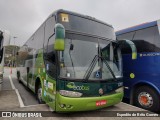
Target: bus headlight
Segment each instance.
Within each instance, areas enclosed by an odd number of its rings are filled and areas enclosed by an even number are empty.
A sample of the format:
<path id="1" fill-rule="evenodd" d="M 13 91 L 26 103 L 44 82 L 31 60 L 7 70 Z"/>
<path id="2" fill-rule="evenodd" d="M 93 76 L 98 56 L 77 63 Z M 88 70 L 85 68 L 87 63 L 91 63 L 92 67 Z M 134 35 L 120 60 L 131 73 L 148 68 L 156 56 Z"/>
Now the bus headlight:
<path id="1" fill-rule="evenodd" d="M 60 92 L 59 93 L 64 96 L 73 97 L 81 97 L 82 95 L 82 93 L 78 92 L 70 91 L 64 90 L 60 90 Z"/>
<path id="2" fill-rule="evenodd" d="M 116 93 L 123 92 L 124 91 L 124 87 L 121 87 L 115 90 Z"/>

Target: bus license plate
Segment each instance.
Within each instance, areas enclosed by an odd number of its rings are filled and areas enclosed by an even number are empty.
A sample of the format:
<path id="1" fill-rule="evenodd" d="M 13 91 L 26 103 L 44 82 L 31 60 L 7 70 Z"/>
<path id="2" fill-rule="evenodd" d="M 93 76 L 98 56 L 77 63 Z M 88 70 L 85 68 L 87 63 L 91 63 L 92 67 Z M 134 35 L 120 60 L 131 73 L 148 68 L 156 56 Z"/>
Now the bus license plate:
<path id="1" fill-rule="evenodd" d="M 108 102 L 105 100 L 99 100 L 101 101 L 96 101 L 96 106 L 101 106 L 106 104 Z"/>

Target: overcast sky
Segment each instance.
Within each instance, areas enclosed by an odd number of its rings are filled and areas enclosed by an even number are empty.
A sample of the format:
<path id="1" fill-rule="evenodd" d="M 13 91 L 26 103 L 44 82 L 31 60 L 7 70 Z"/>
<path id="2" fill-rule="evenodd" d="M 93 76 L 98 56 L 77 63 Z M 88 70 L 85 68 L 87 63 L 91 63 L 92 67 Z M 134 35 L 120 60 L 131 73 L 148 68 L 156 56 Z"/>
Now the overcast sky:
<path id="1" fill-rule="evenodd" d="M 45 20 L 51 13 L 58 9 L 63 9 L 72 11 L 91 16 L 103 21 L 108 22 L 106 23 L 112 24 L 115 29 L 115 31 L 128 27 L 143 23 L 160 19 L 160 0 L 0 0 L 0 27 L 1 29 L 5 29 L 10 31 L 12 36 L 11 43 L 12 44 L 14 44 L 14 40 L 13 37 L 16 36 L 15 43 L 17 45 L 23 45 L 24 43 L 36 30 Z"/>

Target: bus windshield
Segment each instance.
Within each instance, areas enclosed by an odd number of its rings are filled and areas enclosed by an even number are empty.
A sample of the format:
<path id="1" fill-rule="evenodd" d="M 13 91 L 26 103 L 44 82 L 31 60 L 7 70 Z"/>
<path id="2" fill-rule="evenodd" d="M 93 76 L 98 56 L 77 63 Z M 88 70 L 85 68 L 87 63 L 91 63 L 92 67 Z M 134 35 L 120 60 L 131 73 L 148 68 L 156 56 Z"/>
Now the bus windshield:
<path id="1" fill-rule="evenodd" d="M 71 80 L 82 79 L 86 79 L 88 75 L 88 80 L 111 80 L 115 79 L 114 77 L 118 78 L 122 76 L 121 63 L 121 57 L 120 50 L 117 46 L 116 48 L 116 43 L 110 42 L 112 41 L 103 40 L 96 38 L 91 39 L 93 40 L 87 40 L 87 36 L 86 38 L 83 36 L 84 39 L 70 39 L 66 38 L 65 41 L 65 50 L 60 52 L 60 78 L 73 79 Z"/>

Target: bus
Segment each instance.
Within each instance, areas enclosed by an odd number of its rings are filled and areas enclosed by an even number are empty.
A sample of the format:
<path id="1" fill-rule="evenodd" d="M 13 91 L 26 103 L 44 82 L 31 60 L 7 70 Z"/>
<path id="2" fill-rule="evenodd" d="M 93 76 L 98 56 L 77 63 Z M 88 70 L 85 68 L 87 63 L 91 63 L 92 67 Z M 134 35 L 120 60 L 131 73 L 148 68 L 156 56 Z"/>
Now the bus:
<path id="1" fill-rule="evenodd" d="M 118 103 L 122 101 L 123 95 L 123 79 L 122 72 L 121 53 L 115 34 L 114 30 L 112 26 L 108 24 L 89 16 L 79 14 L 74 12 L 63 10 L 57 10 L 48 17 L 44 22 L 38 29 L 28 40 L 20 49 L 17 54 L 19 60 L 19 64 L 17 68 L 17 79 L 34 92 L 36 96 L 39 103 L 45 103 L 49 106 L 52 111 L 60 112 L 64 112 L 85 111 L 98 109 L 113 105 Z M 123 40 L 131 46 L 133 50 L 133 54 L 132 58 L 135 59 L 136 57 L 136 49 L 132 41 L 127 40 Z"/>
<path id="2" fill-rule="evenodd" d="M 154 21 L 142 24 L 132 27 L 121 30 L 116 32 L 117 39 L 119 40 L 124 39 L 128 39 L 132 41 L 136 45 L 137 51 L 137 59 L 133 61 L 133 60 L 130 59 L 131 52 L 130 47 L 124 44 L 121 46 L 122 48 L 123 63 L 126 63 L 123 65 L 124 85 L 124 98 L 130 102 L 130 104 L 152 111 L 160 111 L 160 59 L 160 20 L 156 20 L 158 21 Z"/>
<path id="3" fill-rule="evenodd" d="M 9 45 L 10 39 L 10 35 L 9 31 L 5 30 L 1 30 L 0 28 L 0 92 L 2 89 L 3 78 L 4 66 L 4 60 L 5 50 L 5 46 Z"/>

